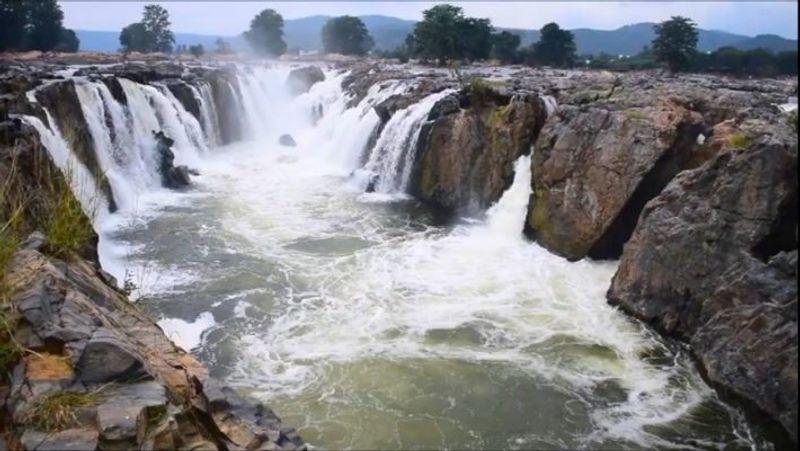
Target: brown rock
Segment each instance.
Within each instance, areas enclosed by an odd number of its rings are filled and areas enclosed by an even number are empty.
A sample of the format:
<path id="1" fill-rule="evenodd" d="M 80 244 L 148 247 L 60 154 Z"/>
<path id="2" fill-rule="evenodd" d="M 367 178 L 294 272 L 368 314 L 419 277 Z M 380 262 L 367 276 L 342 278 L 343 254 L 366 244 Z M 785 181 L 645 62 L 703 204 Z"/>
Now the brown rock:
<path id="1" fill-rule="evenodd" d="M 744 148 L 723 153 L 699 168 L 679 174 L 662 193 L 646 206 L 631 239 L 626 246 L 618 269 L 608 293 L 609 302 L 665 332 L 688 341 L 711 381 L 757 406 L 782 424 L 793 439 L 797 441 L 797 209 L 797 139 L 779 126 L 773 126 L 774 135 L 761 137 Z"/>

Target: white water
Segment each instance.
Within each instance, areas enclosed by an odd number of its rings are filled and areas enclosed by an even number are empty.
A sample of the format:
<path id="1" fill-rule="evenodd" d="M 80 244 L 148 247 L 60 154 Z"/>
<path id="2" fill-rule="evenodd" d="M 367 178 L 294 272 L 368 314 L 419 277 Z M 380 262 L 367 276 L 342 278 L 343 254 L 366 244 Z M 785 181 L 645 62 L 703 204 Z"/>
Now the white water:
<path id="1" fill-rule="evenodd" d="M 385 193 L 406 191 L 414 159 L 420 129 L 426 120 L 431 108 L 441 99 L 455 91 L 453 90 L 444 90 L 438 93 L 430 94 L 419 102 L 395 113 L 386 124 L 365 168 L 377 176 L 376 191 Z"/>
<path id="2" fill-rule="evenodd" d="M 412 203 L 379 193 L 365 194 L 358 170 L 367 140 L 379 121 L 371 107 L 404 87 L 401 82 L 373 88 L 358 106 L 348 109 L 340 84 L 343 74 L 327 73 L 328 79 L 295 99 L 282 88 L 288 69 L 255 67 L 239 74 L 238 85 L 249 141 L 206 152 L 200 145 L 192 149 L 194 124 L 187 125 L 169 97 L 155 88 L 124 81 L 132 139 L 145 143 L 153 126 L 186 133 L 177 155 L 194 162 L 202 175 L 186 194 L 158 190 L 158 197 L 139 196 L 144 208 L 118 213 L 104 225 L 105 266 L 118 276 L 129 270 L 162 317 L 160 322 L 181 346 L 199 351 L 215 373 L 251 395 L 269 403 L 287 423 L 299 426 L 305 439 L 323 447 L 379 448 L 440 447 L 461 448 L 692 447 L 744 443 L 731 437 L 732 421 L 686 358 L 674 355 L 645 329 L 605 303 L 605 293 L 615 269 L 614 263 L 583 261 L 570 263 L 525 240 L 521 233 L 531 187 L 530 157 L 519 158 L 512 186 L 488 212 L 486 220 L 445 228 L 432 225 L 429 215 Z M 399 193 L 407 182 L 410 149 L 433 101 L 430 97 L 391 118 L 365 168 L 380 175 L 378 192 Z M 290 132 L 299 145 L 294 149 L 278 146 L 277 137 Z M 103 117 L 89 89 L 84 111 Z M 311 109 L 322 104 L 324 114 L 314 127 Z M 718 432 L 711 436 L 703 427 L 708 421 Z M 55 154 L 65 154 L 54 137 Z"/>

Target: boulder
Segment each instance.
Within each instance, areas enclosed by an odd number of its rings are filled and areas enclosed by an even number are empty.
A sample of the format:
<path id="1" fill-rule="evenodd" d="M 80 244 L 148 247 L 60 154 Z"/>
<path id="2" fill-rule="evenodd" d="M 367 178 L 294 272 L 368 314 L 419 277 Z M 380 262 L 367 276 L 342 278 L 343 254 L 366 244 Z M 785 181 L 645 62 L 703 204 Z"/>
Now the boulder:
<path id="1" fill-rule="evenodd" d="M 528 153 L 546 118 L 545 103 L 536 94 L 520 94 L 505 98 L 490 89 L 486 96 L 461 93 L 444 97 L 432 108 L 428 122 L 421 129 L 417 146 L 417 157 L 413 168 L 410 189 L 412 194 L 423 201 L 444 210 L 472 212 L 484 209 L 498 200 L 513 180 L 513 166 L 517 158 Z"/>
<path id="2" fill-rule="evenodd" d="M 62 431 L 46 433 L 29 429 L 24 432 L 20 439 L 21 449 L 25 451 L 80 451 L 93 450 L 97 449 L 98 443 L 98 432 L 90 428 L 76 428 Z"/>
<path id="3" fill-rule="evenodd" d="M 161 180 L 164 187 L 175 189 L 184 187 L 190 184 L 189 168 L 185 166 L 174 166 L 174 154 L 171 149 L 174 142 L 171 138 L 167 137 L 162 131 L 152 133 L 156 142 L 156 150 L 159 157 L 159 171 L 161 175 Z"/>
<path id="4" fill-rule="evenodd" d="M 744 399 L 781 423 L 793 439 L 797 441 L 798 399 L 797 296 L 797 138 L 786 126 L 772 124 L 771 133 L 755 138 L 745 147 L 721 153 L 703 166 L 679 174 L 662 193 L 648 203 L 624 252 L 608 293 L 608 301 L 665 333 L 687 341 L 710 381 L 717 386 Z"/>
<path id="5" fill-rule="evenodd" d="M 284 134 L 279 137 L 279 144 L 283 146 L 290 147 L 296 147 L 296 143 L 292 136 L 288 134 Z"/>
<path id="6" fill-rule="evenodd" d="M 671 103 L 664 102 L 653 107 L 613 109 L 607 107 L 562 105 L 548 120 L 537 139 L 532 159 L 533 189 L 525 232 L 547 249 L 575 261 L 588 256 L 595 258 L 618 258 L 624 243 L 629 237 L 646 202 L 659 193 L 678 172 L 686 167 L 695 154 L 698 136 L 704 128 L 703 116 Z"/>
<path id="7" fill-rule="evenodd" d="M 136 380 L 146 376 L 141 357 L 129 346 L 108 329 L 100 328 L 86 344 L 77 365 L 80 379 L 86 382 L 100 383 L 104 382 Z"/>
<path id="8" fill-rule="evenodd" d="M 291 71 L 287 80 L 287 87 L 292 95 L 299 95 L 305 93 L 316 83 L 325 80 L 324 72 L 318 66 L 305 66 L 307 67 L 298 68 Z"/>

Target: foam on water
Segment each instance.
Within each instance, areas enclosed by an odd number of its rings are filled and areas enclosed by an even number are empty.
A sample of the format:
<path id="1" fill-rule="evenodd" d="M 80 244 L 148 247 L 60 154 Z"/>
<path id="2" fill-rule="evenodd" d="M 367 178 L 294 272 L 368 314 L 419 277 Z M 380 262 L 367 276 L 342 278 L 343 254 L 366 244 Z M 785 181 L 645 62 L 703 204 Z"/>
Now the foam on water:
<path id="1" fill-rule="evenodd" d="M 167 89 L 120 80 L 128 99 L 128 108 L 116 110 L 101 84 L 82 84 L 79 93 L 96 144 L 109 151 L 100 164 L 121 172 L 109 175 L 113 185 L 123 184 L 126 165 L 120 163 L 104 117 L 109 112 L 116 130 L 126 117 L 132 142 L 140 143 L 136 165 L 152 167 L 154 157 L 147 152 L 155 127 L 176 135 L 176 158 L 201 170 L 190 191 L 177 194 L 135 183 L 136 212 L 125 209 L 97 224 L 104 235 L 105 267 L 119 278 L 138 272 L 156 274 L 160 280 L 140 282 L 161 310 L 173 311 L 159 322 L 181 347 L 208 355 L 213 370 L 246 392 L 269 403 L 308 439 L 328 447 L 626 447 L 714 447 L 729 442 L 730 429 L 689 443 L 679 436 L 699 409 L 721 405 L 685 356 L 674 353 L 642 326 L 608 305 L 604 297 L 617 263 L 565 260 L 524 239 L 522 231 L 531 190 L 530 156 L 516 161 L 514 182 L 482 220 L 470 219 L 449 227 L 432 226 L 427 213 L 404 195 L 417 136 L 433 104 L 449 92 L 439 92 L 393 115 L 370 154 L 365 148 L 380 121 L 372 108 L 387 97 L 410 88 L 410 81 L 395 81 L 372 87 L 364 99 L 351 108 L 340 84 L 345 74 L 326 70 L 326 79 L 298 97 L 284 89 L 290 66 L 240 67 L 233 92 L 239 100 L 248 141 L 206 151 L 216 141 L 210 104 L 214 98 L 202 88 L 194 94 L 205 101 L 201 121 L 188 117 Z M 72 156 L 62 139 L 34 118 L 25 118 L 39 130 L 60 167 Z M 280 147 L 278 137 L 287 132 L 295 138 L 297 148 Z M 364 186 L 377 174 L 376 193 L 364 193 Z M 544 99 L 549 112 L 556 108 L 553 99 Z"/>

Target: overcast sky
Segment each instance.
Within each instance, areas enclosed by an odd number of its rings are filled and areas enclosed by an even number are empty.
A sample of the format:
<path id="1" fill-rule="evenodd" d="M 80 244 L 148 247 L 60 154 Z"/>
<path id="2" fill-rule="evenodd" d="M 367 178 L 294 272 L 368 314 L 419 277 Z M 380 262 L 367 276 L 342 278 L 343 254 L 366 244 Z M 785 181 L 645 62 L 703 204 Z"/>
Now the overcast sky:
<path id="1" fill-rule="evenodd" d="M 668 18 L 672 15 L 683 15 L 694 19 L 701 28 L 723 30 L 749 35 L 769 33 L 797 39 L 798 21 L 798 2 L 627 2 L 447 2 L 463 7 L 467 15 L 490 18 L 495 26 L 529 29 L 538 29 L 546 23 L 555 21 L 565 28 L 582 28 L 613 29 L 626 24 L 648 21 L 657 22 Z M 377 14 L 419 20 L 422 11 L 437 3 L 404 1 L 386 2 L 359 1 L 355 2 L 171 2 L 146 2 L 159 3 L 170 12 L 174 31 L 201 34 L 236 35 L 247 28 L 252 17 L 262 9 L 273 8 L 287 19 L 319 14 L 330 15 L 356 15 Z M 62 1 L 61 6 L 65 15 L 65 23 L 68 28 L 90 30 L 118 30 L 128 24 L 139 20 L 144 2 Z"/>

